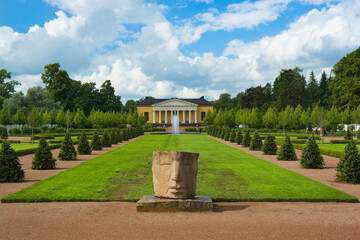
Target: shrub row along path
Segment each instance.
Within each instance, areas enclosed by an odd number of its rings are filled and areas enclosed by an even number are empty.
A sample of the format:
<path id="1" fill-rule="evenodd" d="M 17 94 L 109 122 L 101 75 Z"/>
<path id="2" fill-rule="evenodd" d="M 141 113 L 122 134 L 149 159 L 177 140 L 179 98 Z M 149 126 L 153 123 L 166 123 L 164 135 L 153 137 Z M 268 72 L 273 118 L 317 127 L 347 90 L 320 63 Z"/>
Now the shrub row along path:
<path id="1" fill-rule="evenodd" d="M 322 169 L 305 169 L 300 166 L 299 160 L 295 161 L 283 161 L 277 160 L 277 155 L 264 155 L 262 151 L 252 151 L 246 148 L 241 145 L 210 136 L 209 137 L 240 150 L 247 153 L 275 164 L 282 167 L 298 173 L 303 175 L 309 178 L 349 194 L 356 197 L 360 200 L 360 184 L 354 184 L 338 182 L 335 179 L 336 172 L 335 168 L 340 158 L 337 158 L 325 155 L 322 155 L 324 159 L 325 163 L 325 167 Z M 296 149 L 295 150 L 298 159 L 300 159 L 301 151 Z"/>
<path id="2" fill-rule="evenodd" d="M 0 204 L 0 239 L 358 239 L 360 232 L 360 203 L 322 203 L 300 202 L 262 202 L 219 203 L 215 204 L 213 213 L 136 213 L 136 203 L 126 202 L 54 202 L 50 203 L 12 203 Z M 258 156 L 264 157 L 260 152 Z"/>

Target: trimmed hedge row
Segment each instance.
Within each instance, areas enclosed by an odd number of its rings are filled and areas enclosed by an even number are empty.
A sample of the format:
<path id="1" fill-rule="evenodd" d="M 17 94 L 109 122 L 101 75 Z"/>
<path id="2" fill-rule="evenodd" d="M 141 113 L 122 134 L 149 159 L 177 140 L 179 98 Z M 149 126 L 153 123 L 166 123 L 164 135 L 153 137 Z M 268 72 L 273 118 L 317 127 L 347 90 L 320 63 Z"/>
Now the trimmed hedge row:
<path id="1" fill-rule="evenodd" d="M 330 143 L 333 144 L 346 144 L 350 142 L 352 140 L 331 140 Z M 357 140 L 353 142 L 357 143 L 355 144 L 360 144 L 360 140 Z"/>
<path id="2" fill-rule="evenodd" d="M 7 142 L 12 143 L 20 143 L 20 140 L 6 140 Z M 5 141 L 2 139 L 1 138 L 0 143 L 3 143 Z"/>
<path id="3" fill-rule="evenodd" d="M 35 153 L 35 151 L 39 148 L 37 147 L 33 148 L 31 148 L 19 150 L 16 150 L 15 153 L 17 156 L 21 156 L 29 154 Z M 49 145 L 49 148 L 52 149 L 60 148 L 61 144 L 61 143 L 59 144 L 55 144 Z"/>
<path id="4" fill-rule="evenodd" d="M 163 128 L 148 128 L 143 130 L 145 131 L 143 132 L 157 132 L 164 131 L 167 129 Z"/>
<path id="5" fill-rule="evenodd" d="M 196 132 L 196 127 L 192 128 L 185 128 L 184 131 L 187 132 Z M 207 128 L 199 127 L 198 130 L 199 132 L 201 128 L 202 133 L 203 132 L 207 132 Z"/>
<path id="6" fill-rule="evenodd" d="M 321 154 L 338 158 L 340 158 L 344 156 L 344 152 L 335 151 L 333 150 L 323 149 L 319 149 Z M 296 144 L 293 143 L 293 147 L 299 150 L 303 150 L 305 146 L 304 145 Z M 283 141 L 277 140 L 275 140 L 276 144 L 280 146 L 283 144 Z"/>

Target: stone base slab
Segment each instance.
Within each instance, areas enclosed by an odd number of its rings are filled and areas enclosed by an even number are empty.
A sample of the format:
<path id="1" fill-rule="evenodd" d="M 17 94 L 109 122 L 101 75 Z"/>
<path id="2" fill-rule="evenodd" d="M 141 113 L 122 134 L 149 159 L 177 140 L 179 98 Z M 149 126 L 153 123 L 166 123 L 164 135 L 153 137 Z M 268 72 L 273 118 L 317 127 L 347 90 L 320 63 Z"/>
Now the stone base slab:
<path id="1" fill-rule="evenodd" d="M 193 199 L 173 199 L 156 197 L 155 195 L 148 195 L 142 197 L 137 203 L 137 212 L 168 212 L 181 211 L 196 212 L 213 211 L 213 205 L 211 197 L 201 196 L 197 196 Z"/>

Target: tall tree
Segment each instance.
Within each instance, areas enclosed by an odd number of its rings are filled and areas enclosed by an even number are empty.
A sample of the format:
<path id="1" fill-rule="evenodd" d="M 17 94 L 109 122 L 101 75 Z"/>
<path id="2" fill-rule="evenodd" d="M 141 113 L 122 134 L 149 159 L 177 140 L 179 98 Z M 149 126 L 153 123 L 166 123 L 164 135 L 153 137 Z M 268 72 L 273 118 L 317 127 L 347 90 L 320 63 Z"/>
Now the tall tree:
<path id="1" fill-rule="evenodd" d="M 120 112 L 122 108 L 122 105 L 120 96 L 116 96 L 114 87 L 112 87 L 111 82 L 110 80 L 106 80 L 101 86 L 100 90 L 100 94 L 102 98 L 102 110 L 105 111 L 113 111 Z"/>
<path id="2" fill-rule="evenodd" d="M 84 128 L 87 122 L 87 118 L 86 117 L 83 110 L 80 110 L 79 107 L 74 115 L 74 122 L 77 126 L 79 128 Z"/>
<path id="3" fill-rule="evenodd" d="M 335 64 L 332 71 L 335 75 L 333 79 L 329 85 L 332 95 L 332 99 L 334 104 L 341 109 L 348 107 L 352 109 L 360 105 L 360 50 L 360 46 L 359 48 L 343 57 L 339 62 Z"/>
<path id="4" fill-rule="evenodd" d="M 15 91 L 15 86 L 18 85 L 22 85 L 17 81 L 11 80 L 11 72 L 6 72 L 8 71 L 4 69 L 0 69 L 0 97 L 4 98 L 5 99 L 9 98 Z M 5 81 L 6 79 L 10 80 L 6 82 Z"/>
<path id="5" fill-rule="evenodd" d="M 331 106 L 331 96 L 329 90 L 329 80 L 325 71 L 322 72 L 324 73 L 322 73 L 319 86 L 320 90 L 320 96 L 319 94 L 320 102 L 320 106 L 327 108 L 330 106 Z"/>
<path id="6" fill-rule="evenodd" d="M 305 106 L 312 106 L 312 104 L 317 104 L 319 103 L 320 95 L 320 89 L 314 73 L 312 70 L 309 77 L 308 85 L 307 83 L 305 94 Z"/>
<path id="7" fill-rule="evenodd" d="M 283 69 L 275 80 L 274 82 L 273 91 L 275 99 L 277 99 L 277 104 L 280 108 L 284 109 L 289 105 L 295 108 L 298 104 L 303 105 L 305 96 L 304 97 L 306 83 L 305 78 L 302 74 L 301 76 L 302 69 L 297 67 L 293 69 Z"/>
<path id="8" fill-rule="evenodd" d="M 34 141 L 34 135 L 33 131 L 34 127 L 38 126 L 40 124 L 41 120 L 39 117 L 39 114 L 35 107 L 34 107 L 30 113 L 29 112 L 28 119 L 28 123 L 32 128 L 32 141 Z"/>
<path id="9" fill-rule="evenodd" d="M 234 105 L 231 100 L 231 95 L 227 93 L 221 93 L 218 100 L 214 101 L 214 108 L 218 110 L 221 109 L 231 109 L 235 106 Z"/>

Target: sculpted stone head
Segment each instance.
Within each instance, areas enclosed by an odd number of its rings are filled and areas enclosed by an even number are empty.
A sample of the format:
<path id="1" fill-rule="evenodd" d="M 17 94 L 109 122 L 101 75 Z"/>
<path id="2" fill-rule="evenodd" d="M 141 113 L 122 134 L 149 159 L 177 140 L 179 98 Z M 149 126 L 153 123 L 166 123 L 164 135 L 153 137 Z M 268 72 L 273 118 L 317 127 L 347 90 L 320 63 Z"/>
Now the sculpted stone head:
<path id="1" fill-rule="evenodd" d="M 184 152 L 168 151 L 159 152 L 153 152 L 153 162 L 152 166 L 154 189 L 156 197 L 177 198 L 194 198 L 196 191 L 196 181 L 198 166 L 198 153 Z"/>

